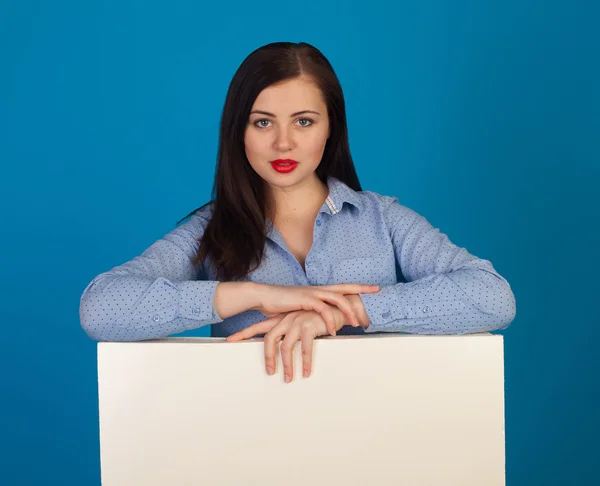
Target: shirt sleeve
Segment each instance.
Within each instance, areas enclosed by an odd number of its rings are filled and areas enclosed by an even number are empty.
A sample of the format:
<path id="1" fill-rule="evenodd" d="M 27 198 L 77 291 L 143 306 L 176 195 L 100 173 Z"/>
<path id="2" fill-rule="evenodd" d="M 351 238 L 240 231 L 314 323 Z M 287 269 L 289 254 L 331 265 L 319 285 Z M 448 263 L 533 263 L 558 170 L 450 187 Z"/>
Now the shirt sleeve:
<path id="1" fill-rule="evenodd" d="M 203 234 L 207 221 L 195 213 L 189 221 L 178 227 L 153 244 L 140 255 L 125 263 L 95 277 L 84 290 L 80 299 L 80 319 L 82 327 L 91 339 L 102 341 L 137 341 L 162 337 L 222 321 L 212 305 L 218 281 L 201 280 L 202 274 L 193 261 L 199 247 L 199 239 Z"/>
<path id="2" fill-rule="evenodd" d="M 434 227 L 423 217 L 412 210 L 399 204 L 396 198 L 391 199 L 384 212 L 384 218 L 392 240 L 396 259 L 407 282 L 384 287 L 376 294 L 359 294 L 371 323 L 365 330 L 366 333 L 383 331 L 419 334 L 461 334 L 490 331 L 507 328 L 517 315 L 515 298 L 508 281 L 497 272 L 490 261 L 477 258 L 451 242 L 447 236 Z"/>

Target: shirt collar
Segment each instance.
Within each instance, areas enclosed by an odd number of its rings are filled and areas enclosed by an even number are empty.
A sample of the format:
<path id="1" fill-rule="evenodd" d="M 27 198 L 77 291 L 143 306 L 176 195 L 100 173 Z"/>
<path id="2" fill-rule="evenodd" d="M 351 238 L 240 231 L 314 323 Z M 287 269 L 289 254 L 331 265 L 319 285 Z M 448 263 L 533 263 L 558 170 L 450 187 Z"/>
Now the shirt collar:
<path id="1" fill-rule="evenodd" d="M 325 202 L 319 212 L 325 212 L 334 215 L 341 211 L 344 203 L 346 202 L 356 207 L 360 213 L 363 208 L 363 204 L 357 193 L 344 183 L 330 175 L 327 179 L 327 183 L 329 190 L 329 194 Z M 278 232 L 274 231 L 274 227 L 271 222 L 267 219 L 267 236 L 278 243 L 283 249 L 287 246 Z"/>
<path id="2" fill-rule="evenodd" d="M 327 183 L 329 190 L 329 194 L 320 212 L 327 212 L 327 209 L 330 214 L 336 214 L 341 211 L 344 203 L 348 203 L 356 207 L 360 213 L 363 208 L 363 204 L 356 192 L 344 183 L 336 178 L 329 176 L 327 179 Z"/>

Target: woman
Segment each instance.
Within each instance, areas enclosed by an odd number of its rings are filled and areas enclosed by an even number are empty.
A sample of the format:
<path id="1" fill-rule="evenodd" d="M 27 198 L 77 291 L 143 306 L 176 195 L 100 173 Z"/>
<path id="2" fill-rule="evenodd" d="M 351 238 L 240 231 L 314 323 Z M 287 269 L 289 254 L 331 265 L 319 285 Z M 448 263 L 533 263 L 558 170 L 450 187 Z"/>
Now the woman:
<path id="1" fill-rule="evenodd" d="M 505 329 L 515 317 L 515 300 L 508 282 L 487 262 L 458 247 L 413 210 L 399 204 L 396 198 L 362 190 L 350 155 L 343 92 L 332 67 L 323 54 L 311 45 L 280 42 L 260 47 L 244 60 L 230 83 L 221 121 L 218 159 L 212 201 L 186 216 L 189 220 L 160 239 L 134 259 L 97 276 L 84 290 L 80 305 L 81 324 L 91 339 L 127 342 L 162 337 L 210 324 L 212 333 L 233 342 L 264 334 L 265 363 L 268 374 L 274 374 L 279 341 L 286 383 L 292 380 L 293 349 L 300 339 L 303 353 L 303 376 L 310 375 L 313 341 L 317 336 L 387 331 L 426 334 L 459 334 Z"/>

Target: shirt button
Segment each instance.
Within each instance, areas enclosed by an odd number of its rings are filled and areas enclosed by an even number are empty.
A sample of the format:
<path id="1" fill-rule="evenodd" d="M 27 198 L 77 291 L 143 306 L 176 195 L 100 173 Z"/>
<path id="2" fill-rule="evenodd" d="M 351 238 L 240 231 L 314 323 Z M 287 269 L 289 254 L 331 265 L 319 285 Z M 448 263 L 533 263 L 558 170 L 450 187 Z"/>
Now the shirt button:
<path id="1" fill-rule="evenodd" d="M 193 314 L 197 314 L 196 315 L 200 313 L 200 308 L 196 307 L 194 308 L 193 309 Z"/>
<path id="2" fill-rule="evenodd" d="M 317 226 L 320 226 L 321 224 L 321 220 L 318 219 L 316 222 Z"/>
<path id="3" fill-rule="evenodd" d="M 160 316 L 159 315 L 155 315 L 153 318 L 154 321 L 157 322 L 160 320 Z"/>
<path id="4" fill-rule="evenodd" d="M 426 307 L 423 307 L 422 311 L 425 313 L 428 313 L 430 311 L 430 307 L 428 306 L 424 306 Z"/>

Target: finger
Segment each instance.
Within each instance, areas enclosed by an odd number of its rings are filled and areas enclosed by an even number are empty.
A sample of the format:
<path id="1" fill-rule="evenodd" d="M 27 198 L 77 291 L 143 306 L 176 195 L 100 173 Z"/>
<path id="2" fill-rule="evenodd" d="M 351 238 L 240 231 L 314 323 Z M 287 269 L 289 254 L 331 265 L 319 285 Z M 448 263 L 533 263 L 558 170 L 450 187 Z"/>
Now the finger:
<path id="1" fill-rule="evenodd" d="M 331 306 L 327 305 L 327 320 L 325 320 L 327 330 L 330 335 L 335 336 L 336 336 L 337 330 L 337 322 L 336 322 L 334 314 L 333 309 Z"/>
<path id="2" fill-rule="evenodd" d="M 280 349 L 284 370 L 284 379 L 287 384 L 293 380 L 294 372 L 293 367 L 294 355 L 293 355 L 295 347 L 301 336 L 301 327 L 298 325 L 291 324 L 281 344 Z"/>
<path id="3" fill-rule="evenodd" d="M 277 316 L 264 321 L 259 322 L 249 326 L 246 328 L 231 335 L 226 338 L 226 341 L 231 342 L 235 342 L 250 338 L 258 334 L 266 334 L 285 317 L 285 313 L 284 315 L 277 315 Z"/>
<path id="4" fill-rule="evenodd" d="M 330 335 L 335 336 L 337 328 L 337 324 L 334 313 L 334 309 L 329 305 L 318 300 L 316 300 L 317 304 L 321 310 L 319 313 L 324 322 L 325 322 L 327 331 Z"/>
<path id="5" fill-rule="evenodd" d="M 316 337 L 314 328 L 308 324 L 301 326 L 301 341 L 302 351 L 303 373 L 303 377 L 305 378 L 309 377 L 312 370 L 313 342 L 314 343 L 315 336 Z"/>
<path id="6" fill-rule="evenodd" d="M 331 303 L 337 306 L 346 316 L 349 320 L 349 323 L 355 327 L 360 325 L 358 318 L 354 309 L 350 303 L 347 298 L 342 295 L 335 292 L 322 292 L 324 293 L 316 295 L 323 301 Z"/>
<path id="7" fill-rule="evenodd" d="M 277 362 L 278 343 L 282 340 L 295 316 L 295 314 L 287 314 L 276 327 L 275 327 L 264 336 L 264 350 L 265 366 L 267 374 L 271 375 L 276 372 Z"/>
<path id="8" fill-rule="evenodd" d="M 374 293 L 380 291 L 380 285 L 358 284 L 331 284 L 333 285 L 318 286 L 314 288 L 328 291 L 337 292 L 343 294 Z"/>
<path id="9" fill-rule="evenodd" d="M 333 311 L 329 305 L 321 300 L 315 298 L 311 305 L 311 309 L 319 313 L 325 322 L 328 333 L 332 335 L 332 336 L 336 336 L 336 323 Z"/>

